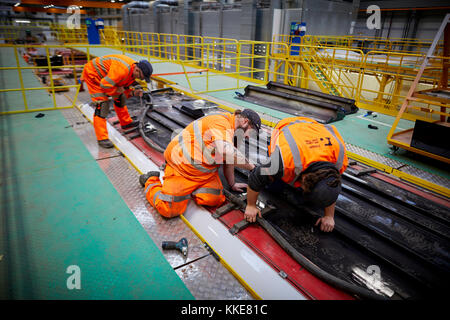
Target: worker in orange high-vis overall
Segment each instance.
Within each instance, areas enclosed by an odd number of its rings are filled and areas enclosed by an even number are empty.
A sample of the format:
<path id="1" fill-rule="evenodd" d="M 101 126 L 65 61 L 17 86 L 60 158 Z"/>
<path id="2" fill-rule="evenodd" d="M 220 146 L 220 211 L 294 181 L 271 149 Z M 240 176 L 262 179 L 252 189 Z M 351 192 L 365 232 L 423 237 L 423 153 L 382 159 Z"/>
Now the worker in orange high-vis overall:
<path id="1" fill-rule="evenodd" d="M 289 188 L 288 184 L 296 189 L 301 197 L 295 197 L 296 201 L 306 205 L 310 204 L 317 208 L 324 208 L 324 216 L 317 220 L 316 226 L 320 225 L 320 230 L 326 232 L 332 231 L 335 224 L 334 220 L 335 204 L 341 189 L 341 176 L 348 164 L 344 141 L 334 126 L 320 123 L 312 119 L 304 117 L 294 117 L 281 120 L 273 130 L 269 148 L 269 162 L 256 167 L 249 175 L 247 194 L 247 204 L 244 216 L 250 222 L 256 221 L 256 216 L 261 217 L 261 212 L 256 205 L 258 194 L 264 187 L 273 192 L 280 192 L 284 188 Z"/>
<path id="2" fill-rule="evenodd" d="M 109 112 L 109 97 L 112 97 L 114 102 L 114 108 L 118 117 L 120 125 L 124 129 L 132 128 L 138 125 L 138 121 L 133 121 L 128 112 L 126 105 L 126 99 L 132 95 L 138 96 L 142 96 L 142 90 L 136 81 L 136 79 L 144 80 L 150 83 L 150 77 L 153 71 L 151 64 L 145 60 L 137 62 L 124 55 L 114 54 L 95 58 L 87 63 L 84 67 L 82 75 L 82 79 L 86 84 L 92 100 L 95 105 L 95 109 L 93 122 L 96 136 L 100 146 L 107 148 L 113 147 L 112 143 L 108 138 L 106 119 Z"/>
<path id="3" fill-rule="evenodd" d="M 224 175 L 233 191 L 243 192 L 247 185 L 235 182 L 234 171 L 235 166 L 249 171 L 255 167 L 234 147 L 233 141 L 237 130 L 242 130 L 243 138 L 248 137 L 252 129 L 258 132 L 261 126 L 261 120 L 257 113 L 249 109 L 244 109 L 241 113 L 240 109 L 233 114 L 219 114 L 209 115 L 192 122 L 176 136 L 172 140 L 167 147 L 164 154 L 166 165 L 162 185 L 159 179 L 159 171 L 154 171 L 140 176 L 139 181 L 145 189 L 147 201 L 163 216 L 169 218 L 181 215 L 185 212 L 190 198 L 200 205 L 213 206 L 221 205 L 225 200 L 222 183 L 219 176 L 218 169 L 223 164 Z"/>

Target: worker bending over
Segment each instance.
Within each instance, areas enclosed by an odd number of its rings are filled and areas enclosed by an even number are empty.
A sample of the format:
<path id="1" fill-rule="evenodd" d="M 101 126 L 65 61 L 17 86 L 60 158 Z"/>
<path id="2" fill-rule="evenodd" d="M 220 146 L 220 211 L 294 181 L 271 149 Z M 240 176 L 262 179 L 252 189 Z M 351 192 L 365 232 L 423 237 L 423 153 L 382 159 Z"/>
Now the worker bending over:
<path id="1" fill-rule="evenodd" d="M 159 171 L 154 171 L 140 176 L 139 181 L 145 189 L 147 201 L 163 216 L 169 218 L 184 214 L 190 198 L 200 205 L 215 206 L 221 205 L 225 200 L 222 183 L 218 172 L 219 166 L 223 164 L 224 174 L 233 191 L 243 192 L 247 185 L 235 182 L 234 166 L 247 170 L 251 170 L 255 167 L 235 148 L 233 142 L 236 130 L 243 130 L 244 138 L 249 136 L 252 129 L 258 132 L 261 126 L 261 120 L 257 113 L 249 109 L 244 109 L 241 113 L 239 109 L 233 114 L 219 114 L 209 115 L 192 122 L 176 136 L 171 140 L 164 153 L 166 165 L 162 185 L 159 179 Z"/>
<path id="2" fill-rule="evenodd" d="M 341 175 L 345 170 L 348 164 L 344 143 L 342 138 L 334 126 L 321 124 L 312 119 L 304 117 L 292 117 L 281 120 L 276 126 L 272 133 L 268 152 L 270 157 L 268 163 L 257 167 L 250 173 L 248 182 L 247 195 L 247 204 L 244 216 L 250 222 L 256 221 L 256 216 L 262 214 L 256 205 L 257 198 L 260 191 L 272 184 L 277 184 L 277 187 L 272 189 L 279 190 L 287 184 L 297 188 L 302 194 L 304 203 L 309 203 L 316 207 L 324 208 L 324 216 L 316 221 L 316 226 L 320 224 L 320 229 L 325 232 L 329 232 L 333 230 L 335 224 L 334 219 L 335 203 L 341 190 Z"/>
<path id="3" fill-rule="evenodd" d="M 95 109 L 93 123 L 97 139 L 100 146 L 108 148 L 114 147 L 108 137 L 106 118 L 109 112 L 109 97 L 113 98 L 115 110 L 122 128 L 125 129 L 136 127 L 139 123 L 131 119 L 126 106 L 126 98 L 133 96 L 142 96 L 142 91 L 137 84 L 136 79 L 144 80 L 150 83 L 150 77 L 153 71 L 151 64 L 145 60 L 137 62 L 130 58 L 124 55 L 115 54 L 96 58 L 88 62 L 84 67 L 82 75 L 82 79 L 87 85 L 91 98 L 95 105 Z"/>

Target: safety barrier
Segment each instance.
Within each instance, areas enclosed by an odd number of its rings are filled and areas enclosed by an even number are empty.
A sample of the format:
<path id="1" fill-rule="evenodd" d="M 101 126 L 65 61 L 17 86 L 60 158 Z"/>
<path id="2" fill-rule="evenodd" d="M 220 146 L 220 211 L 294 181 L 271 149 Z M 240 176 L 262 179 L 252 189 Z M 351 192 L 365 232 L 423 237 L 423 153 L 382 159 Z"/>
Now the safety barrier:
<path id="1" fill-rule="evenodd" d="M 109 47 L 119 53 L 130 53 L 145 57 L 155 64 L 171 63 L 179 66 L 178 72 L 185 76 L 186 85 L 192 93 L 205 93 L 219 91 L 244 89 L 247 84 L 263 85 L 269 81 L 280 81 L 290 85 L 319 90 L 327 93 L 355 99 L 358 106 L 370 110 L 395 116 L 405 95 L 405 90 L 414 76 L 414 72 L 420 65 L 424 55 L 420 53 L 395 52 L 382 50 L 365 52 L 352 46 L 360 39 L 358 37 L 349 37 L 305 36 L 301 44 L 289 44 L 289 36 L 277 36 L 283 42 L 267 42 L 184 35 L 123 31 L 108 27 L 101 31 L 102 46 L 88 46 L 85 29 L 69 29 L 63 25 L 49 25 L 58 40 L 66 45 L 58 47 L 67 49 L 72 48 L 82 50 L 89 55 L 89 48 Z M 437 57 L 430 61 L 430 65 L 425 71 L 421 84 L 425 90 L 437 86 L 444 57 Z M 417 48 L 424 48 L 429 42 L 412 39 L 385 39 L 385 48 L 392 48 L 394 43 L 417 44 Z M 424 118 L 423 114 L 412 109 L 405 114 L 406 118 L 411 120 Z M 14 33 L 9 28 L 3 38 L 14 38 Z M 417 108 L 434 108 L 426 103 Z M 68 68 L 75 69 L 81 67 L 68 64 Z M 383 41 L 374 37 L 373 41 Z"/>
<path id="2" fill-rule="evenodd" d="M 41 111 L 74 107 L 75 101 L 70 105 L 61 104 L 58 93 L 66 91 L 73 90 L 76 98 L 80 89 L 80 84 L 77 83 L 80 75 L 81 69 L 86 61 L 75 61 L 75 51 L 56 45 L 19 45 L 1 44 L 0 47 L 2 54 L 0 69 L 0 79 L 5 86 L 0 89 L 0 114 L 4 114 Z M 48 94 L 41 94 L 44 89 Z M 20 93 L 22 99 L 17 95 Z M 66 81 L 71 83 L 66 85 Z M 21 105 L 20 99 L 24 103 Z M 67 78 L 69 75 L 71 79 Z"/>
<path id="3" fill-rule="evenodd" d="M 125 45 L 144 45 L 148 48 L 135 47 L 132 52 L 151 58 L 158 58 L 160 62 L 167 61 L 181 64 L 185 72 L 187 67 L 207 68 L 208 72 L 201 75 L 185 75 L 192 93 L 203 93 L 223 90 L 240 89 L 246 86 L 244 81 L 264 84 L 271 80 L 280 81 L 291 85 L 320 90 L 327 93 L 354 99 L 363 108 L 391 115 L 396 115 L 413 71 L 419 67 L 424 56 L 422 52 L 430 46 L 432 40 L 402 39 L 386 39 L 371 37 L 352 37 L 308 36 L 302 37 L 302 44 L 290 43 L 292 36 L 279 35 L 274 38 L 280 42 L 247 41 L 231 39 L 122 31 L 104 30 L 105 44 L 117 44 L 117 38 Z M 440 76 L 439 65 L 442 65 L 442 58 L 436 58 L 432 67 L 426 71 L 423 85 L 427 88 L 436 84 Z M 225 75 L 236 79 L 234 85 L 225 85 L 220 90 L 210 85 L 214 77 Z M 370 40 L 372 44 L 371 48 L 382 48 L 377 51 L 367 51 L 368 47 L 354 48 L 363 40 Z M 410 112 L 406 117 L 411 120 L 422 117 L 419 113 Z M 199 83 L 199 78 L 204 78 L 202 88 L 194 88 L 192 79 Z M 442 44 L 438 44 L 438 48 L 442 51 Z"/>
<path id="4" fill-rule="evenodd" d="M 81 28 L 68 28 L 64 25 L 55 24 L 50 27 L 50 29 L 52 32 L 55 39 L 60 42 L 65 44 L 78 43 L 83 43 L 88 44 L 87 29 L 85 25 L 79 27 Z"/>
<path id="5" fill-rule="evenodd" d="M 369 36 L 332 36 L 306 35 L 300 38 L 302 45 L 323 46 L 330 48 L 335 47 L 360 50 L 366 53 L 370 51 L 400 52 L 403 53 L 425 53 L 432 44 L 432 39 L 395 38 L 385 38 Z M 283 35 L 274 35 L 273 40 L 277 42 L 292 43 L 292 39 L 300 37 L 295 35 Z M 443 48 L 443 41 L 440 41 L 436 48 L 436 55 L 441 55 Z"/>
<path id="6" fill-rule="evenodd" d="M 163 63 L 168 62 L 180 65 L 185 76 L 188 86 L 192 93 L 201 93 L 244 88 L 242 80 L 262 83 L 267 75 L 266 63 L 268 59 L 268 53 L 259 54 L 266 50 L 258 47 L 269 47 L 270 43 L 253 42 L 230 39 L 181 35 L 133 32 L 125 31 L 101 30 L 101 37 L 104 44 L 109 48 L 121 46 L 120 51 L 128 52 L 146 57 L 154 63 Z M 234 78 L 233 82 L 221 79 L 230 85 L 223 86 L 219 89 L 210 83 L 216 83 L 217 76 L 226 76 L 230 78 Z M 205 72 L 194 73 L 195 69 L 200 69 Z"/>
<path id="7" fill-rule="evenodd" d="M 371 51 L 365 56 L 363 76 L 360 87 L 359 100 L 362 106 L 371 110 L 394 116 L 396 116 L 411 84 L 415 77 L 425 56 L 421 54 L 387 53 L 380 51 Z M 429 60 L 422 77 L 419 86 L 421 90 L 436 88 L 441 78 L 443 65 L 449 59 L 444 57 L 435 56 Z M 428 110 L 440 109 L 440 106 L 418 101 L 416 107 L 407 110 L 404 115 L 404 118 L 410 120 L 429 120 L 435 116 L 436 112 L 421 112 L 422 107 Z"/>

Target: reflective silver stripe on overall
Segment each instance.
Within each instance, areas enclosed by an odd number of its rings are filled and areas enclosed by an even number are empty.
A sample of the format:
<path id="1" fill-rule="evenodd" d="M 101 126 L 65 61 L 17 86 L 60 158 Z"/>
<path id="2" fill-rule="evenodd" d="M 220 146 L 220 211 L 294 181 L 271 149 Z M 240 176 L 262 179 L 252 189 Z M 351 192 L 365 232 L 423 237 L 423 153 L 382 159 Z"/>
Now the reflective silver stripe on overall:
<path id="1" fill-rule="evenodd" d="M 216 172 L 219 168 L 209 169 L 205 168 L 200 164 L 195 162 L 195 161 L 191 156 L 189 151 L 184 143 L 184 140 L 182 134 L 184 132 L 180 132 L 178 140 L 180 145 L 182 149 L 183 155 L 189 162 L 193 167 L 202 172 L 207 173 Z M 208 162 L 212 162 L 213 165 L 215 162 L 209 155 L 205 153 L 204 149 L 208 150 L 204 144 L 200 130 L 197 122 L 208 116 L 215 115 L 220 115 L 226 117 L 224 114 L 218 113 L 213 114 L 209 114 L 202 117 L 198 119 L 193 122 L 194 139 L 199 141 L 200 146 L 203 153 L 207 159 Z"/>
<path id="2" fill-rule="evenodd" d="M 107 82 L 113 87 L 115 87 L 117 85 L 116 82 L 113 81 L 109 76 L 105 76 L 103 79 Z M 105 89 L 111 89 L 111 87 L 108 87 L 104 85 L 101 83 L 100 82 L 100 87 L 104 88 Z"/>
<path id="3" fill-rule="evenodd" d="M 116 57 L 103 57 L 99 59 L 99 62 L 101 66 L 105 71 L 106 69 L 106 68 L 103 63 L 103 61 L 112 60 L 118 61 L 122 63 L 127 67 L 129 73 L 130 71 L 130 65 L 128 63 L 121 59 Z"/>
<path id="4" fill-rule="evenodd" d="M 180 196 L 165 194 L 160 191 L 156 192 L 153 198 L 153 203 L 155 203 L 156 198 L 163 201 L 168 202 L 180 202 L 191 199 L 192 195 L 203 194 L 219 195 L 223 194 L 221 189 L 211 188 L 199 188 L 192 192 L 192 194 L 184 195 L 185 196 Z M 146 188 L 146 192 L 148 192 L 147 190 Z M 148 189 L 150 186 L 149 184 Z"/>
<path id="5" fill-rule="evenodd" d="M 109 60 L 113 60 L 118 61 L 122 63 L 127 67 L 128 71 L 129 74 L 130 72 L 130 66 L 128 63 L 121 59 L 116 57 L 98 57 L 91 61 L 100 78 L 103 78 L 101 71 L 106 74 L 107 72 L 107 70 L 103 62 Z M 98 66 L 99 64 L 100 65 L 100 69 Z M 98 65 L 97 66 L 97 61 L 98 63 Z"/>
<path id="6" fill-rule="evenodd" d="M 92 63 L 96 71 L 100 78 L 103 78 L 103 76 L 97 64 L 97 61 L 100 65 L 102 70 L 106 75 L 106 69 L 102 63 L 100 63 L 101 59 L 101 58 L 98 57 L 93 60 L 92 59 Z"/>
<path id="7" fill-rule="evenodd" d="M 303 165 L 301 159 L 300 152 L 296 142 L 290 130 L 290 126 L 300 123 L 313 123 L 313 122 L 302 120 L 297 120 L 284 127 L 281 131 L 284 135 L 285 138 L 288 143 L 293 159 L 295 168 L 294 171 L 295 176 L 293 180 L 289 185 L 293 185 L 300 175 L 303 170 Z M 284 157 L 282 157 L 282 158 L 284 162 Z M 281 148 L 280 151 L 281 153 Z"/>
<path id="8" fill-rule="evenodd" d="M 195 163 L 195 161 L 191 156 L 184 143 L 184 140 L 182 134 L 184 132 L 180 132 L 179 134 L 179 138 L 178 138 L 180 146 L 181 146 L 183 155 L 189 162 L 189 164 L 193 166 L 196 169 L 200 171 L 205 173 L 209 173 L 217 171 L 217 168 L 212 169 L 208 169 L 202 166 L 201 164 Z"/>
<path id="9" fill-rule="evenodd" d="M 343 144 L 340 139 L 338 139 L 331 125 L 325 125 L 325 127 L 333 136 L 337 141 L 339 145 L 339 151 L 338 158 L 336 164 L 335 164 L 339 172 L 342 168 L 344 159 L 345 151 Z"/>
<path id="10" fill-rule="evenodd" d="M 181 196 L 175 196 L 164 194 L 160 191 L 156 192 L 153 198 L 153 203 L 156 208 L 156 204 L 155 201 L 157 198 L 161 200 L 161 201 L 170 202 L 180 202 L 191 199 L 191 195 Z M 187 208 L 187 205 L 186 208 L 183 212 L 179 212 L 179 214 L 184 214 L 184 213 Z"/>
<path id="11" fill-rule="evenodd" d="M 157 183 L 149 184 L 145 189 L 145 194 L 147 194 L 151 187 L 155 186 L 156 185 L 160 184 L 160 182 L 155 182 Z"/>
<path id="12" fill-rule="evenodd" d="M 289 127 L 295 124 L 300 123 L 307 123 L 316 124 L 316 123 L 303 120 L 296 120 L 281 130 L 284 134 L 285 138 L 288 143 L 291 153 L 293 157 L 295 169 L 294 170 L 295 176 L 294 180 L 289 185 L 293 185 L 303 170 L 303 166 L 300 154 L 299 149 L 291 132 Z M 335 165 L 339 171 L 342 167 L 344 158 L 344 148 L 342 143 L 337 137 L 333 129 L 330 125 L 323 125 L 333 136 L 338 142 L 339 146 L 339 152 L 338 159 Z"/>
<path id="13" fill-rule="evenodd" d="M 99 97 L 107 97 L 107 95 L 103 93 L 93 93 L 95 94 L 90 94 L 90 96 L 94 98 Z"/>
<path id="14" fill-rule="evenodd" d="M 193 122 L 193 127 L 195 140 L 194 143 L 197 141 L 199 144 L 202 151 L 202 155 L 206 158 L 207 164 L 211 165 L 215 165 L 215 160 L 211 158 L 210 154 L 212 150 L 211 148 L 207 148 L 203 140 L 201 132 L 199 127 L 198 120 L 197 120 Z"/>
<path id="15" fill-rule="evenodd" d="M 157 193 L 160 200 L 167 202 L 180 202 L 191 199 L 191 195 L 190 194 L 182 196 L 178 196 L 165 194 L 159 191 Z M 154 199 L 155 201 L 155 196 Z M 155 195 L 156 197 L 156 194 Z"/>
<path id="16" fill-rule="evenodd" d="M 192 191 L 192 195 L 201 194 L 201 193 L 205 194 L 220 195 L 222 194 L 222 189 L 210 188 L 198 188 L 200 189 L 196 189 L 193 193 Z"/>

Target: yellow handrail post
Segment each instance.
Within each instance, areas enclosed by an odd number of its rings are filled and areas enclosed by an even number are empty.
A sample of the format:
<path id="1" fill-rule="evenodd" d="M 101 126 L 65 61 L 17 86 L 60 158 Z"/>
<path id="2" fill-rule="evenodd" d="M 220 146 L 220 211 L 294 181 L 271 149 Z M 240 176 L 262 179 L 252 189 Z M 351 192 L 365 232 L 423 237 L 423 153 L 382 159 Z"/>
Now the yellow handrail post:
<path id="1" fill-rule="evenodd" d="M 237 56 L 236 70 L 237 76 L 237 87 L 239 87 L 240 72 L 241 56 L 241 51 L 242 53 L 241 47 L 241 43 L 239 42 L 236 44 Z"/>
<path id="2" fill-rule="evenodd" d="M 269 67 L 270 69 L 269 62 L 269 55 L 271 44 L 267 42 L 266 47 L 265 65 L 264 82 L 267 83 L 270 81 L 269 76 Z"/>
<path id="3" fill-rule="evenodd" d="M 25 110 L 29 111 L 28 110 L 28 108 L 26 96 L 25 92 L 24 87 L 23 79 L 20 65 L 20 61 L 18 55 L 17 48 L 18 47 L 14 46 L 14 51 L 16 60 L 17 68 L 19 76 L 19 80 L 20 82 L 22 95 L 24 100 L 24 104 Z"/>
<path id="4" fill-rule="evenodd" d="M 207 68 L 209 71 L 209 49 L 210 45 L 208 43 L 207 48 Z M 207 72 L 206 77 L 207 75 L 206 84 L 206 89 L 208 92 L 209 88 L 209 72 Z"/>
<path id="5" fill-rule="evenodd" d="M 87 57 L 87 62 L 91 61 L 90 60 L 90 55 L 89 51 L 90 53 L 89 47 L 86 47 Z"/>
<path id="6" fill-rule="evenodd" d="M 54 106 L 54 108 L 57 108 L 55 93 L 54 87 L 54 83 L 52 73 L 52 69 L 50 57 L 49 51 L 48 47 L 45 47 L 47 60 L 48 67 L 50 80 L 51 89 Z"/>
<path id="7" fill-rule="evenodd" d="M 178 35 L 176 35 L 177 39 L 176 56 L 176 60 L 181 60 L 180 53 L 180 36 Z"/>

